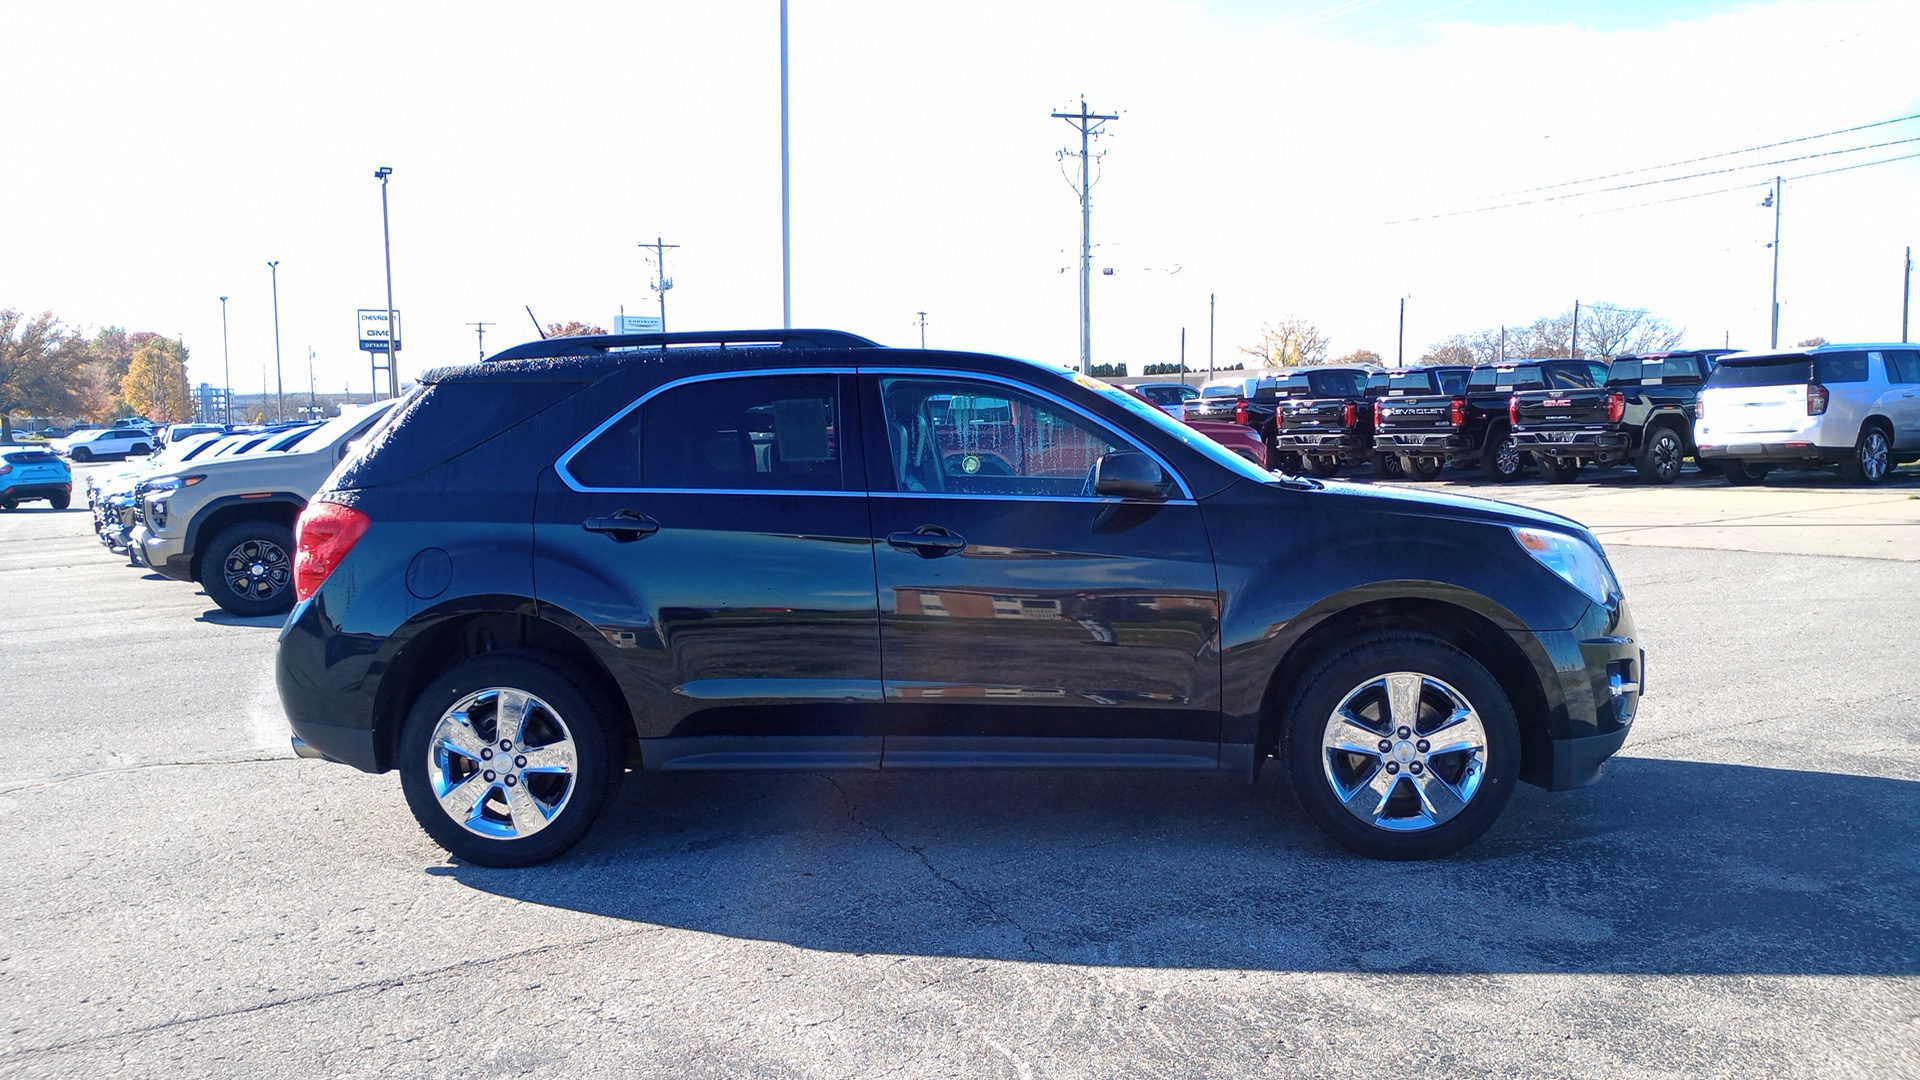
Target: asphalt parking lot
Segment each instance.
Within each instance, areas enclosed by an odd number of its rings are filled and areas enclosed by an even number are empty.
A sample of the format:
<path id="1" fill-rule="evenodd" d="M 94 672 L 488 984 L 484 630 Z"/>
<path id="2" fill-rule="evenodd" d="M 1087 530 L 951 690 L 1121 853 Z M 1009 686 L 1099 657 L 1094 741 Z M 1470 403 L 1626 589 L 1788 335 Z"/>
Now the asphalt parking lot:
<path id="1" fill-rule="evenodd" d="M 1291 804 L 1277 776 L 1028 773 L 672 774 L 632 776 L 611 814 L 580 848 L 553 865 L 509 872 L 449 863 L 408 816 L 396 779 L 291 757 L 269 670 L 277 620 L 233 620 L 194 588 L 126 566 L 94 541 L 85 511 L 29 506 L 0 517 L 0 666 L 10 710 L 0 736 L 0 1076 L 50 1076 L 1295 1077 L 1920 1077 L 1920 617 L 1920 466 L 1875 489 L 1802 473 L 1739 489 L 1690 474 L 1672 488 L 1644 488 L 1622 470 L 1589 484 L 1441 482 L 1434 487 L 1530 502 L 1587 521 L 1608 545 L 1649 649 L 1649 695 L 1627 746 L 1596 787 L 1553 795 L 1523 786 L 1491 834 L 1455 858 L 1432 864 L 1366 863 L 1330 846 Z"/>

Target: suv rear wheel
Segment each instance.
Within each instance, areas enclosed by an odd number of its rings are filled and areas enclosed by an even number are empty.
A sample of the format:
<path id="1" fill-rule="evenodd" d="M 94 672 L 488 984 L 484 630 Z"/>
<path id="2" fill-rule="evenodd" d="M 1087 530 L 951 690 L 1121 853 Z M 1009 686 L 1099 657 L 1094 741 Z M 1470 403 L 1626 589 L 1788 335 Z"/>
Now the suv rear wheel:
<path id="1" fill-rule="evenodd" d="M 456 858 L 485 866 L 508 867 L 532 865 L 554 858 L 581 840 L 610 799 L 624 768 L 623 741 L 615 736 L 610 719 L 613 712 L 584 678 L 563 663 L 532 654 L 494 651 L 464 660 L 437 679 L 414 701 L 402 733 L 399 768 L 408 805 L 426 833 Z"/>
<path id="2" fill-rule="evenodd" d="M 1293 793 L 1308 817 L 1334 840 L 1361 855 L 1385 859 L 1430 859 L 1450 854 L 1482 835 L 1505 806 L 1519 774 L 1520 738 L 1514 709 L 1499 683 L 1474 658 L 1428 634 L 1384 631 L 1370 635 L 1319 664 L 1300 685 L 1284 716 L 1280 750 Z"/>
<path id="3" fill-rule="evenodd" d="M 1893 468 L 1891 447 L 1884 429 L 1877 424 L 1869 424 L 1862 430 L 1853 453 L 1841 464 L 1841 472 L 1844 479 L 1853 484 L 1876 484 L 1884 482 L 1889 476 Z"/>
<path id="4" fill-rule="evenodd" d="M 1671 428 L 1662 426 L 1648 434 L 1646 443 L 1640 455 L 1634 460 L 1639 479 L 1652 484 L 1669 484 L 1679 477 L 1685 451 L 1679 435 Z"/>
<path id="5" fill-rule="evenodd" d="M 223 609 L 242 618 L 285 614 L 293 605 L 292 563 L 293 539 L 287 528 L 275 522 L 254 520 L 236 523 L 218 534 L 206 552 L 201 581 L 211 599 Z"/>

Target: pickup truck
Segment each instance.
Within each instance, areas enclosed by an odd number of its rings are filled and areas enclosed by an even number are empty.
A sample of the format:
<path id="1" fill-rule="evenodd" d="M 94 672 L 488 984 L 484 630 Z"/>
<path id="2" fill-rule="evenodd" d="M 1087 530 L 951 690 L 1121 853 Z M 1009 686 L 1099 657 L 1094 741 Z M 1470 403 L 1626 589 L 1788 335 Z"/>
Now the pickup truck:
<path id="1" fill-rule="evenodd" d="M 1391 474 L 1377 462 L 1373 444 L 1373 395 L 1386 389 L 1387 372 L 1378 369 L 1354 366 L 1323 366 L 1298 369 L 1273 380 L 1262 381 L 1249 404 L 1249 423 L 1258 425 L 1268 449 L 1268 459 L 1284 471 L 1330 478 L 1343 466 L 1374 461 L 1381 475 L 1399 475 L 1398 459 L 1393 457 Z"/>
<path id="2" fill-rule="evenodd" d="M 1532 456 L 1544 477 L 1553 482 L 1570 482 L 1586 464 L 1611 465 L 1632 462 L 1643 482 L 1669 484 L 1679 477 L 1683 459 L 1694 453 L 1692 430 L 1699 394 L 1718 357 L 1736 350 L 1713 349 L 1620 355 L 1613 360 L 1603 385 L 1596 387 L 1558 385 L 1515 392 L 1510 399 L 1509 418 L 1516 447 Z"/>
<path id="3" fill-rule="evenodd" d="M 1534 358 L 1473 366 L 1464 389 L 1456 393 L 1413 396 L 1381 400 L 1377 418 L 1375 450 L 1400 455 L 1405 473 L 1415 479 L 1432 480 L 1446 464 L 1467 465 L 1478 464 L 1485 478 L 1498 482 L 1517 477 L 1528 457 L 1513 441 L 1509 411 L 1511 397 L 1517 391 L 1553 388 L 1598 387 L 1606 380 L 1607 366 L 1602 360 Z"/>

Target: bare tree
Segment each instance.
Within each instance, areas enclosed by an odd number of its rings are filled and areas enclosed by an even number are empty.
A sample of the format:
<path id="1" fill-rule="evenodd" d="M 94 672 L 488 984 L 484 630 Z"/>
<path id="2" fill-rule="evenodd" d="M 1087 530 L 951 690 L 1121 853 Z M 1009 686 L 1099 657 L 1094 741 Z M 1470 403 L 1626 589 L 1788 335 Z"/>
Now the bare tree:
<path id="1" fill-rule="evenodd" d="M 1664 351 L 1677 347 L 1684 337 L 1684 329 L 1673 327 L 1647 310 L 1619 308 L 1610 304 L 1597 304 L 1583 310 L 1579 326 L 1582 356 L 1607 357 L 1631 353 Z"/>
<path id="2" fill-rule="evenodd" d="M 1324 362 L 1330 341 L 1312 321 L 1290 316 L 1276 324 L 1263 323 L 1259 342 L 1255 345 L 1238 347 L 1241 353 L 1257 358 L 1265 366 L 1304 366 Z"/>

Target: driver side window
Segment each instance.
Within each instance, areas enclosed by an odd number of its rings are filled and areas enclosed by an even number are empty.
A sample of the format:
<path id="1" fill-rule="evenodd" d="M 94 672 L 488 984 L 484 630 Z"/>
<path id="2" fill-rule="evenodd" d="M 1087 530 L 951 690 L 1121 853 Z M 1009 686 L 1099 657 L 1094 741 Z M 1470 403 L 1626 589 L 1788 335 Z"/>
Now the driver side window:
<path id="1" fill-rule="evenodd" d="M 1092 420 L 1068 408 L 1000 384 L 945 378 L 889 377 L 880 381 L 891 467 L 892 491 L 977 495 L 1030 496 L 1091 496 L 1090 480 L 1095 462 L 1103 455 L 1129 446 Z"/>

